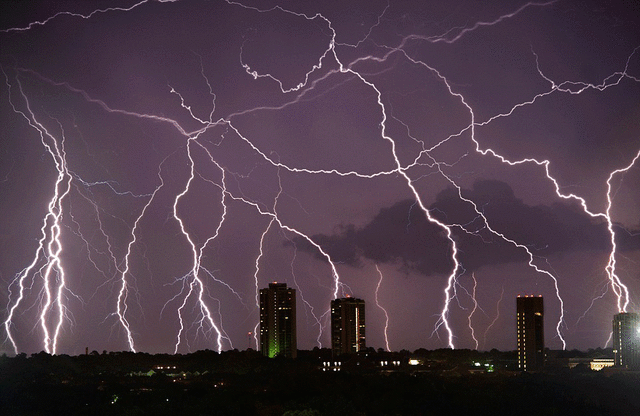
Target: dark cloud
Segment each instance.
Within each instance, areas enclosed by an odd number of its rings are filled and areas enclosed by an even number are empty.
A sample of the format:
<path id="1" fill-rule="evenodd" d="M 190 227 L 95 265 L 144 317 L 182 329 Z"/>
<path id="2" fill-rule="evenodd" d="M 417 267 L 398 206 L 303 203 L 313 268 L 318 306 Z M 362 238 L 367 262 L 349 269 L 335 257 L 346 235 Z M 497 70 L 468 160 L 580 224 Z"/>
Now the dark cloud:
<path id="1" fill-rule="evenodd" d="M 381 263 L 399 263 L 404 268 L 416 269 L 427 275 L 447 273 L 453 267 L 450 259 L 451 247 L 442 229 L 429 221 L 413 200 L 403 200 L 388 208 L 382 208 L 369 224 L 359 229 L 351 225 L 342 227 L 337 233 L 331 236 L 319 234 L 312 237 L 331 257 L 336 262 L 340 262 L 358 266 L 362 257 Z M 317 252 L 308 242 L 299 239 L 295 242 L 300 248 Z"/>
<path id="2" fill-rule="evenodd" d="M 640 230 L 631 230 L 624 227 L 618 224 L 614 224 L 613 229 L 615 233 L 615 240 L 616 244 L 620 251 L 635 251 L 640 250 Z"/>
<path id="3" fill-rule="evenodd" d="M 363 258 L 380 263 L 398 263 L 405 269 L 414 269 L 425 275 L 444 274 L 450 272 L 453 266 L 451 259 L 451 245 L 442 229 L 429 221 L 413 200 L 403 200 L 390 207 L 381 209 L 371 222 L 361 228 L 350 225 L 343 226 L 333 235 L 318 234 L 312 237 L 335 261 L 359 267 Z M 478 209 L 488 220 L 491 229 L 509 239 L 526 246 L 536 256 L 545 257 L 571 251 L 586 250 L 609 250 L 610 246 L 606 222 L 601 218 L 590 218 L 577 203 L 555 203 L 550 206 L 543 205 L 529 206 L 515 196 L 510 186 L 505 182 L 493 180 L 483 180 L 475 182 L 472 189 L 462 190 L 462 196 L 475 202 Z M 429 207 L 433 216 L 446 224 L 459 224 L 465 227 L 454 227 L 453 235 L 460 251 L 459 258 L 467 272 L 487 265 L 528 261 L 528 256 L 523 248 L 517 247 L 489 230 L 484 221 L 471 204 L 460 199 L 457 189 L 450 188 L 439 193 L 434 204 Z M 621 251 L 640 249 L 640 233 L 614 224 L 617 245 Z M 299 239 L 295 242 L 299 248 L 316 253 L 320 259 L 322 255 L 308 242 Z"/>

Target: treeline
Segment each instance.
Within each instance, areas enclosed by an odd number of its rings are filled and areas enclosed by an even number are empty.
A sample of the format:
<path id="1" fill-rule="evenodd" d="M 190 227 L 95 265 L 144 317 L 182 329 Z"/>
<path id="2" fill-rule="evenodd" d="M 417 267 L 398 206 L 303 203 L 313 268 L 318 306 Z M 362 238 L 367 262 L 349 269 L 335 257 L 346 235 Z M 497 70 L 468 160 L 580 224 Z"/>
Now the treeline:
<path id="1" fill-rule="evenodd" d="M 53 356 L 43 353 L 0 358 L 0 415 L 244 415 L 287 416 L 360 415 L 364 416 L 469 414 L 474 415 L 554 415 L 569 414 L 618 416 L 640 414 L 640 374 L 627 372 L 592 372 L 582 368 L 534 374 L 505 371 L 483 374 L 471 374 L 460 370 L 479 362 L 511 362 L 514 352 L 480 352 L 468 350 L 403 351 L 394 353 L 370 349 L 363 353 L 372 365 L 363 371 L 323 371 L 323 362 L 344 363 L 353 357 L 332 357 L 329 349 L 317 349 L 310 351 L 301 351 L 295 361 L 282 358 L 268 359 L 255 351 L 199 352 L 181 355 L 132 353 L 128 352 L 98 353 L 72 357 L 63 355 Z M 436 363 L 435 367 L 444 371 L 434 371 L 427 365 L 418 366 L 421 370 L 380 371 L 380 362 L 401 361 L 420 356 L 424 363 Z M 592 351 L 593 356 L 608 351 Z"/>
<path id="2" fill-rule="evenodd" d="M 174 367 L 178 370 L 191 373 L 244 374 L 250 371 L 261 371 L 263 367 L 272 365 L 274 360 L 262 356 L 260 352 L 249 349 L 244 351 L 232 350 L 219 353 L 211 350 L 204 350 L 186 354 L 152 354 L 146 353 L 93 351 L 87 354 L 77 356 L 53 355 L 43 352 L 33 354 L 29 356 L 23 353 L 14 357 L 0 356 L 0 368 L 9 379 L 18 376 L 39 379 L 50 377 L 57 379 L 66 379 L 98 374 L 124 374 L 153 371 L 167 373 L 167 367 Z M 503 352 L 496 350 L 485 352 L 463 349 L 443 349 L 433 350 L 419 349 L 413 352 L 407 351 L 391 352 L 369 348 L 359 353 L 356 359 L 362 363 L 368 361 L 374 366 L 381 361 L 401 361 L 404 365 L 412 357 L 444 364 L 448 367 L 467 364 L 480 360 L 487 361 L 515 361 L 515 351 Z M 311 350 L 299 350 L 297 359 L 290 362 L 302 371 L 316 369 L 325 361 L 347 362 L 356 358 L 350 355 L 334 356 L 329 348 L 315 348 Z M 290 361 L 277 357 L 276 362 L 282 365 Z"/>

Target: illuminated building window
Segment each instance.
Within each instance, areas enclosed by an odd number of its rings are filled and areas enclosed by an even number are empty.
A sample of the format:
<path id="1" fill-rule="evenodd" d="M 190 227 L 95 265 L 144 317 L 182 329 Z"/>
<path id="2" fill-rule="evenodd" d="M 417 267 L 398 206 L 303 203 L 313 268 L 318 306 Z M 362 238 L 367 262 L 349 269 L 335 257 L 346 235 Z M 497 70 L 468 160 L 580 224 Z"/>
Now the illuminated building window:
<path id="1" fill-rule="evenodd" d="M 542 368 L 544 364 L 544 317 L 543 298 L 540 296 L 526 296 L 517 298 L 517 317 L 516 321 L 517 327 L 517 347 L 518 367 L 524 371 L 531 370 L 538 370 Z"/>

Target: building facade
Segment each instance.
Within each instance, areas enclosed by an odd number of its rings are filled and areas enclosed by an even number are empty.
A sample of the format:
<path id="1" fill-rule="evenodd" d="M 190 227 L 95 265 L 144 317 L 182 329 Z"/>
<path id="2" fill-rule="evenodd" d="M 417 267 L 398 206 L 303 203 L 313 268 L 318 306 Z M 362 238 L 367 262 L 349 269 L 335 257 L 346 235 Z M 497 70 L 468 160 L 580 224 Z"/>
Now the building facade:
<path id="1" fill-rule="evenodd" d="M 544 340 L 544 309 L 542 296 L 517 296 L 517 340 L 518 368 L 522 371 L 535 371 L 543 368 L 545 359 Z"/>
<path id="2" fill-rule="evenodd" d="M 613 316 L 613 339 L 614 365 L 618 367 L 622 367 L 635 370 L 640 370 L 640 316 L 636 313 L 620 313 Z"/>
<path id="3" fill-rule="evenodd" d="M 350 297 L 336 299 L 331 301 L 331 333 L 332 353 L 336 355 L 356 353 L 366 348 L 365 325 L 365 304 L 364 300 Z"/>
<path id="4" fill-rule="evenodd" d="M 260 289 L 260 350 L 264 356 L 273 357 L 280 355 L 289 358 L 296 358 L 297 354 L 296 311 L 296 293 L 295 289 L 290 288 L 284 283 L 271 283 L 268 288 Z"/>

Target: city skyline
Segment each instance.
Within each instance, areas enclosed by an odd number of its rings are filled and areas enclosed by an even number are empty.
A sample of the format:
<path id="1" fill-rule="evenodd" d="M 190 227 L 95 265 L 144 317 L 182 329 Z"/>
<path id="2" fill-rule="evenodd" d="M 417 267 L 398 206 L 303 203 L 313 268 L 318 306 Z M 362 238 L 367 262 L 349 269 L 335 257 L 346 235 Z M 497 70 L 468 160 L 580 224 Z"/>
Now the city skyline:
<path id="1" fill-rule="evenodd" d="M 0 3 L 0 247 L 0 353 L 82 354 L 85 349 L 161 353 L 259 348 L 260 289 L 277 280 L 297 292 L 297 348 L 331 347 L 331 301 L 349 296 L 367 301 L 366 346 L 386 350 L 455 348 L 513 350 L 517 341 L 514 296 L 535 294 L 544 296 L 545 346 L 551 349 L 588 349 L 613 345 L 612 316 L 640 310 L 640 11 L 631 4 L 587 3 L 575 0 L 471 2 L 365 1 L 88 0 L 83 2 L 38 0 Z"/>

